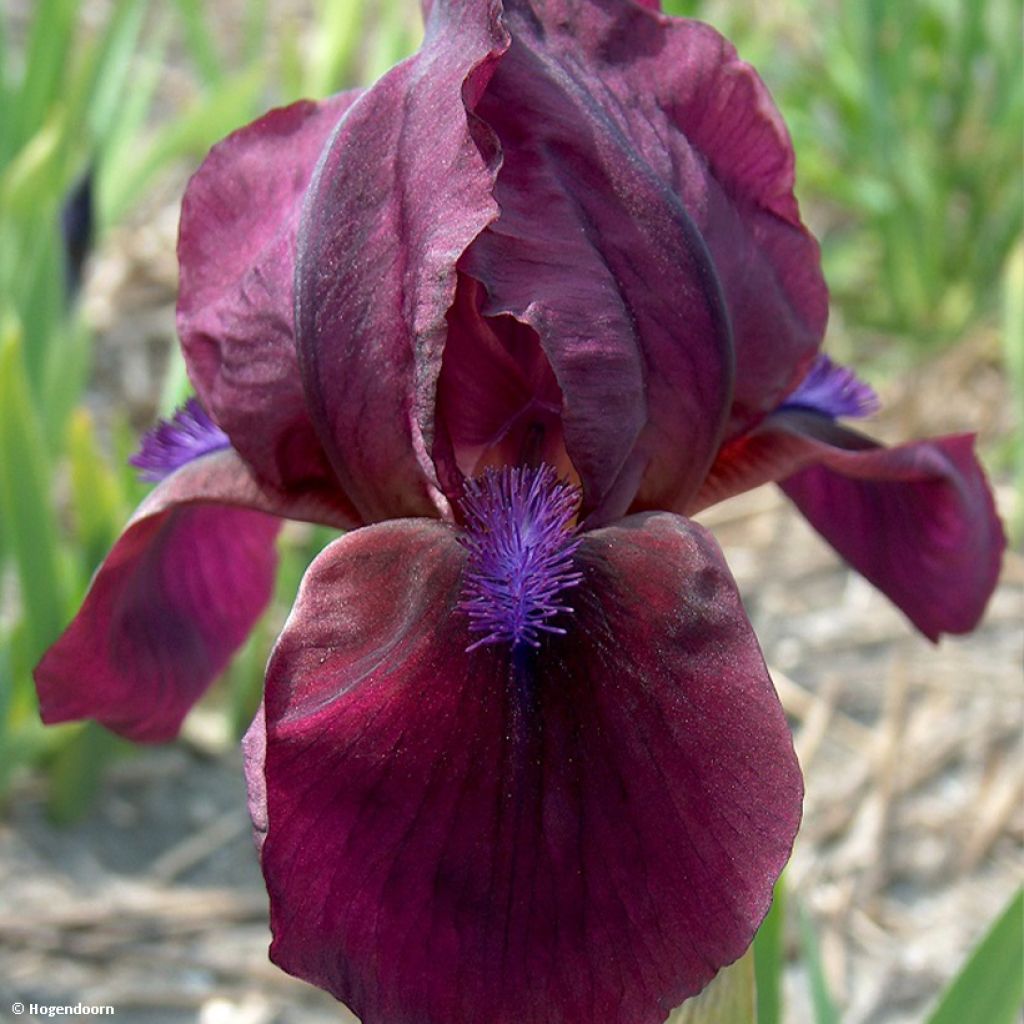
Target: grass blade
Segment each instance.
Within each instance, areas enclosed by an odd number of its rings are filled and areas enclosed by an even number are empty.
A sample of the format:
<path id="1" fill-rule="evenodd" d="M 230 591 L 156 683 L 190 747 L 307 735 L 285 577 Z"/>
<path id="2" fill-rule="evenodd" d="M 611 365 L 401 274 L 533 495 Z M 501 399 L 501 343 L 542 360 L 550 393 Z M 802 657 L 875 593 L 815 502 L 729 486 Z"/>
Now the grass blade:
<path id="1" fill-rule="evenodd" d="M 10 110 L 13 102 L 12 89 L 8 81 L 8 55 L 5 13 L 0 9 L 0 110 Z M 13 145 L 10 122 L 8 118 L 0 118 L 0 168 L 4 165 Z"/>
<path id="2" fill-rule="evenodd" d="M 785 961 L 784 936 L 785 900 L 783 879 L 779 879 L 775 887 L 773 903 L 756 936 L 753 944 L 757 1002 L 757 1024 L 780 1024 L 782 1017 L 782 979 Z"/>
<path id="3" fill-rule="evenodd" d="M 328 0 L 320 3 L 318 14 L 318 29 L 311 52 L 305 66 L 303 89 L 305 95 L 316 97 L 328 95 L 351 83 L 353 60 L 365 21 L 367 5 L 362 3 L 339 3 Z"/>
<path id="4" fill-rule="evenodd" d="M 0 498 L 0 511 L 5 522 L 5 537 L 17 568 L 21 599 L 27 630 L 26 657 L 36 659 L 57 636 L 63 624 L 65 602 L 57 558 L 56 538 L 58 533 L 49 492 L 49 463 L 22 359 L 22 336 L 16 320 L 9 316 L 0 327 Z"/>
<path id="5" fill-rule="evenodd" d="M 132 91 L 127 88 L 133 57 L 138 48 L 139 38 L 147 4 L 138 0 L 122 0 L 115 9 L 93 54 L 86 87 L 80 92 L 83 98 L 82 117 L 88 124 L 92 144 L 101 146 L 112 130 L 118 119 L 119 111 Z"/>
<path id="6" fill-rule="evenodd" d="M 72 414 L 67 432 L 66 448 L 70 463 L 70 475 L 75 517 L 76 548 L 81 557 L 84 579 L 88 578 L 112 545 L 127 518 L 127 509 L 119 478 L 102 454 L 92 417 L 85 408 L 78 408 Z"/>
<path id="7" fill-rule="evenodd" d="M 1024 889 L 1021 889 L 972 953 L 963 967 L 942 996 L 938 1006 L 928 1019 L 928 1024 L 962 1024 L 969 1021 L 977 1021 L 986 1024 L 1012 1024 L 1019 1020 L 1024 1001 Z"/>
<path id="8" fill-rule="evenodd" d="M 58 823 L 67 824 L 83 818 L 90 810 L 100 789 L 107 766 L 116 756 L 130 748 L 126 742 L 94 722 L 87 722 L 57 749 L 49 766 L 49 789 L 48 808 L 51 818 Z"/>
<path id="9" fill-rule="evenodd" d="M 206 85 L 211 86 L 219 83 L 223 80 L 222 60 L 213 43 L 213 36 L 206 22 L 203 12 L 204 6 L 197 0 L 176 0 L 185 34 L 185 41 L 195 66 Z"/>
<path id="10" fill-rule="evenodd" d="M 43 407 L 46 413 L 42 419 L 46 439 L 52 451 L 60 452 L 64 447 L 68 419 L 79 402 L 86 387 L 91 366 L 92 350 L 92 338 L 86 326 L 81 320 L 71 319 L 54 325 L 46 344 L 47 361 L 43 383 Z"/>
<path id="11" fill-rule="evenodd" d="M 5 117 L 10 117 L 13 151 L 21 147 L 45 120 L 47 111 L 60 96 L 70 63 L 69 58 L 79 0 L 39 0 L 32 25 L 25 65 L 26 70 L 16 102 L 5 110 Z"/>
<path id="12" fill-rule="evenodd" d="M 118 170 L 118 190 L 106 212 L 107 216 L 116 219 L 138 198 L 155 173 L 181 157 L 190 156 L 198 159 L 216 142 L 254 117 L 265 85 L 266 71 L 262 65 L 255 65 L 204 94 L 192 107 L 162 129 L 137 161 Z"/>
<path id="13" fill-rule="evenodd" d="M 1015 416 L 1017 431 L 1009 438 L 1011 463 L 1013 467 L 1016 497 L 1016 503 L 1009 526 L 1012 540 L 1018 541 L 1024 533 L 1024 241 L 1020 241 L 1009 259 L 1004 276 L 1002 327 L 1004 351 L 1010 394 Z"/>
<path id="14" fill-rule="evenodd" d="M 801 905 L 797 904 L 797 914 L 802 958 L 810 986 L 816 1024 L 839 1024 L 840 1016 L 832 998 L 824 972 L 820 956 L 818 936 L 810 917 Z"/>
<path id="15" fill-rule="evenodd" d="M 164 55 L 171 37 L 170 21 L 163 17 L 147 34 L 147 43 L 142 53 L 135 55 L 131 88 L 121 102 L 117 116 L 103 140 L 103 151 L 96 186 L 96 220 L 100 235 L 110 227 L 130 205 L 123 195 L 127 177 L 131 172 L 141 136 L 159 84 L 164 61 Z"/>
<path id="16" fill-rule="evenodd" d="M 398 0 L 385 0 L 376 7 L 377 20 L 374 44 L 370 54 L 366 74 L 367 80 L 374 81 L 415 50 L 419 42 L 419 27 L 416 19 L 411 15 L 408 5 Z"/>

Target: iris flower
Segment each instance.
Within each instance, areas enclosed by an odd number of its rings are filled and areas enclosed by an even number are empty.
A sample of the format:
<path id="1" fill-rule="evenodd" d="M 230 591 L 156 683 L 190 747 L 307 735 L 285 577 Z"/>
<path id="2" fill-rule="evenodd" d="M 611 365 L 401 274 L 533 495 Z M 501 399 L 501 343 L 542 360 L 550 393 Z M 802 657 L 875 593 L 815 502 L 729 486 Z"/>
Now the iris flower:
<path id="1" fill-rule="evenodd" d="M 348 1003 L 367 1024 L 654 1024 L 745 950 L 765 912 L 799 824 L 802 783 L 782 710 L 722 554 L 692 515 L 721 498 L 776 479 L 814 525 L 929 636 L 971 629 L 994 586 L 1003 539 L 985 480 L 966 436 L 885 449 L 837 421 L 872 411 L 873 393 L 820 353 L 828 305 L 816 246 L 793 200 L 793 154 L 782 122 L 757 74 L 709 26 L 663 16 L 653 0 L 432 0 L 422 49 L 365 91 L 273 111 L 216 146 L 190 184 L 181 213 L 179 331 L 198 400 L 148 438 L 136 462 L 158 484 L 99 571 L 79 615 L 36 670 L 42 715 L 49 722 L 91 716 L 133 739 L 167 740 L 243 638 L 269 597 L 278 518 L 304 518 L 350 530 L 313 561 L 268 667 L 264 705 L 245 741 L 250 802 L 271 902 L 272 958 Z"/>

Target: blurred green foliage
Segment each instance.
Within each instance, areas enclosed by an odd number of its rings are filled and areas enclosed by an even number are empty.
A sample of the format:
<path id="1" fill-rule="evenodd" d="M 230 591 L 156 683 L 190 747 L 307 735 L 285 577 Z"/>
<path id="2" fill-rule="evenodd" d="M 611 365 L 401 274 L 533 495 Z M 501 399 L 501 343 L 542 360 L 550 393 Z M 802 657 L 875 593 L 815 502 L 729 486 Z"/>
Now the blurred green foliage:
<path id="1" fill-rule="evenodd" d="M 62 210 L 77 187 L 88 183 L 89 232 L 100 245 L 109 229 L 124 219 L 162 176 L 183 165 L 195 165 L 214 142 L 275 103 L 332 92 L 379 74 L 417 46 L 420 29 L 415 11 L 403 0 L 370 4 L 316 0 L 304 22 L 274 20 L 267 2 L 241 4 L 242 31 L 228 40 L 210 5 L 184 0 L 165 5 L 135 0 L 86 5 L 82 0 L 41 0 L 0 13 L 0 796 L 18 767 L 46 763 L 54 787 L 54 813 L 63 818 L 83 810 L 104 758 L 120 746 L 98 739 L 95 728 L 79 726 L 43 730 L 36 709 L 30 669 L 77 609 L 90 577 L 144 492 L 124 462 L 133 442 L 122 412 L 115 409 L 102 437 L 86 400 L 91 397 L 92 339 L 67 289 L 68 272 L 60 228 Z M 268 627 L 258 631 L 231 671 L 225 706 L 237 730 L 254 709 L 262 665 L 273 634 Z M 325 538 L 314 534 L 284 551 L 277 616 L 291 601 L 304 568 Z M 168 374 L 163 407 L 168 412 L 184 394 L 187 382 L 179 359 Z M 170 112 L 165 92 L 171 70 L 189 83 Z"/>
<path id="2" fill-rule="evenodd" d="M 416 47 L 420 29 L 412 0 L 309 0 L 306 19 L 281 19 L 270 0 L 232 5 L 240 18 L 229 34 L 202 0 L 113 0 L 86 10 L 84 0 L 39 0 L 0 12 L 0 796 L 18 769 L 44 764 L 52 781 L 54 814 L 65 819 L 81 811 L 107 757 L 127 749 L 94 726 L 40 727 L 30 669 L 78 606 L 93 571 L 143 492 L 124 462 L 133 436 L 117 411 L 101 433 L 86 403 L 91 387 L 92 338 L 68 297 L 59 228 L 60 209 L 76 183 L 90 178 L 97 244 L 170 170 L 197 163 L 210 144 L 273 104 L 369 82 Z M 789 124 L 799 157 L 799 195 L 820 239 L 835 307 L 848 328 L 883 334 L 910 359 L 990 324 L 1001 324 L 1012 393 L 1024 424 L 1024 258 L 1021 167 L 1024 96 L 1021 49 L 1024 0 L 781 0 L 760 6 L 729 0 L 665 0 L 666 11 L 708 19 L 728 35 L 768 82 Z M 328 531 L 301 528 L 286 535 L 275 603 L 231 667 L 215 701 L 237 736 L 258 704 L 264 659 L 309 560 L 328 538 Z M 757 942 L 759 1020 L 781 1020 L 782 903 Z M 836 1020 L 809 921 L 797 912 L 818 1021 Z M 179 360 L 164 389 L 166 412 L 183 396 L 187 383 Z M 188 84 L 173 104 L 162 94 L 170 67 Z M 992 943 L 981 950 L 967 985 L 983 985 Z M 946 999 L 936 1020 L 954 1019 L 963 990 Z M 1024 447 L 1018 441 L 1011 456 L 1024 484 Z"/>
<path id="3" fill-rule="evenodd" d="M 1011 252 L 1021 238 L 1024 203 L 1021 174 L 1024 125 L 1023 0 L 901 0 L 785 0 L 763 5 L 740 5 L 712 0 L 666 0 L 665 9 L 711 21 L 736 43 L 741 55 L 759 69 L 784 114 L 798 154 L 798 192 L 822 244 L 827 278 L 836 304 L 848 324 L 883 331 L 922 347 L 952 341 L 997 307 Z"/>
<path id="4" fill-rule="evenodd" d="M 926 1024 L 957 1024 L 974 1020 L 988 1024 L 1013 1024 L 1021 1019 L 1024 1000 L 1024 889 L 1019 889 L 1002 913 L 978 943 L 955 978 L 940 996 Z"/>

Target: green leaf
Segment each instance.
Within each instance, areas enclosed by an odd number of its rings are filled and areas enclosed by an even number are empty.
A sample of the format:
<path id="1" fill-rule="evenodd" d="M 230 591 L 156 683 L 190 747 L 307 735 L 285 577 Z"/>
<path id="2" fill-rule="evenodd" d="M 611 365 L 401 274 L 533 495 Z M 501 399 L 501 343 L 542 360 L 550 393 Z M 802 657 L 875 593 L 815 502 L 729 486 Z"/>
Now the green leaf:
<path id="1" fill-rule="evenodd" d="M 56 542 L 58 534 L 50 493 L 49 463 L 22 358 L 22 336 L 17 322 L 8 316 L 0 324 L 0 513 L 5 523 L 5 540 L 10 546 L 18 573 L 21 600 L 27 626 L 27 655 L 30 660 L 38 657 L 57 636 L 63 624 L 65 605 L 58 564 Z"/>
<path id="2" fill-rule="evenodd" d="M 38 0 L 32 25 L 25 64 L 25 73 L 17 100 L 4 114 L 11 119 L 13 147 L 18 148 L 35 133 L 46 118 L 48 109 L 58 99 L 69 68 L 69 58 L 79 0 Z"/>
<path id="3" fill-rule="evenodd" d="M 62 113 L 56 113 L 40 124 L 0 174 L 0 208 L 6 216 L 15 215 L 22 217 L 38 214 L 38 208 L 60 193 L 63 178 L 61 170 L 66 126 L 66 119 Z"/>
<path id="4" fill-rule="evenodd" d="M 308 59 L 304 63 L 304 94 L 313 97 L 328 95 L 351 83 L 353 61 L 365 21 L 367 7 L 365 3 L 339 3 L 335 0 L 321 0 L 319 5 L 317 30 Z"/>
<path id="5" fill-rule="evenodd" d="M 754 953 L 752 948 L 735 963 L 723 969 L 700 994 L 688 1000 L 668 1017 L 666 1024 L 756 1024 L 756 1007 Z"/>
<path id="6" fill-rule="evenodd" d="M 1010 525 L 1011 536 L 1017 541 L 1024 532 L 1024 241 L 1020 241 L 1008 260 L 1004 273 L 1002 329 L 1006 367 L 1017 430 L 1011 437 L 1017 503 Z"/>
<path id="7" fill-rule="evenodd" d="M 785 897 L 783 880 L 781 877 L 775 887 L 773 903 L 755 938 L 753 947 L 756 982 L 758 1024 L 779 1024 L 782 1019 L 782 979 L 785 959 L 784 942 Z"/>
<path id="8" fill-rule="evenodd" d="M 102 143 L 102 153 L 96 185 L 96 216 L 100 234 L 108 229 L 131 204 L 124 194 L 127 181 L 133 170 L 147 118 L 163 72 L 165 52 L 171 37 L 171 22 L 166 16 L 157 20 L 145 35 L 146 44 L 142 52 L 134 55 L 131 88 L 122 96 L 116 119 L 109 125 Z"/>
<path id="9" fill-rule="evenodd" d="M 268 655 L 274 643 L 275 632 L 268 627 L 268 615 L 264 615 L 257 623 L 241 649 L 233 658 L 226 675 L 229 702 L 228 707 L 232 735 L 236 740 L 241 739 L 251 723 L 262 701 L 264 677 Z"/>
<path id="10" fill-rule="evenodd" d="M 87 722 L 59 747 L 48 767 L 50 788 L 48 806 L 50 816 L 59 823 L 71 823 L 84 817 L 92 807 L 101 785 L 105 768 L 115 756 L 129 748 L 127 743 L 94 722 Z"/>
<path id="11" fill-rule="evenodd" d="M 64 292 L 61 277 L 62 267 L 57 249 L 56 231 L 39 230 L 39 223 L 30 220 L 20 238 L 20 265 L 12 269 L 12 278 L 8 278 L 0 288 L 7 289 L 5 296 L 0 289 L 0 298 L 7 298 L 18 319 L 23 362 L 31 385 L 33 402 L 44 431 L 48 428 L 51 410 L 47 404 L 46 381 L 47 365 L 51 361 L 53 343 L 61 341 L 64 324 L 63 310 Z M 54 205 L 43 199 L 41 203 L 47 215 L 51 214 Z M 46 432 L 48 441 L 54 436 Z"/>
<path id="12" fill-rule="evenodd" d="M 86 579 L 104 556 L 123 527 L 126 516 L 125 502 L 119 479 L 103 456 L 98 442 L 92 417 L 86 408 L 78 408 L 72 414 L 67 433 L 67 450 L 70 461 L 71 482 L 76 524 L 76 539 Z"/>
<path id="13" fill-rule="evenodd" d="M 258 59 L 265 53 L 268 45 L 268 23 L 267 0 L 250 0 L 246 6 L 244 29 L 242 34 L 244 62 L 248 63 Z"/>
<path id="14" fill-rule="evenodd" d="M 810 986 L 816 1024 L 839 1024 L 840 1016 L 831 996 L 821 961 L 818 938 L 810 917 L 801 905 L 797 904 L 797 915 L 801 944 L 801 953 Z"/>
<path id="15" fill-rule="evenodd" d="M 10 110 L 13 103 L 13 89 L 9 86 L 8 75 L 8 45 L 6 20 L 2 11 L 0 11 L 0 110 Z M 8 153 L 13 145 L 12 128 L 8 118 L 0 118 L 0 168 L 4 165 Z"/>
<path id="16" fill-rule="evenodd" d="M 134 88 L 134 82 L 128 87 L 133 58 L 136 51 L 147 3 L 139 0 L 119 0 L 106 26 L 102 37 L 90 56 L 85 87 L 81 90 L 82 102 L 82 118 L 88 125 L 92 144 L 101 146 L 117 122 L 119 112 Z"/>
<path id="17" fill-rule="evenodd" d="M 80 400 L 87 385 L 92 359 L 92 337 L 84 322 L 75 319 L 59 321 L 53 325 L 44 345 L 46 361 L 42 392 L 42 406 L 45 411 L 42 420 L 47 441 L 52 451 L 59 453 L 65 444 L 68 418 Z M 56 281 L 51 277 L 49 282 L 52 286 Z M 54 296 L 54 302 L 59 301 L 59 296 Z"/>
<path id="18" fill-rule="evenodd" d="M 401 0 L 384 0 L 375 7 L 378 19 L 375 43 L 370 52 L 366 77 L 373 82 L 415 50 L 419 43 L 420 33 L 418 25 L 410 14 L 409 6 Z"/>
<path id="19" fill-rule="evenodd" d="M 180 350 L 176 349 L 171 355 L 162 388 L 158 405 L 159 415 L 164 418 L 171 418 L 174 413 L 187 399 L 193 390 L 191 383 L 188 377 L 187 366 Z"/>
<path id="20" fill-rule="evenodd" d="M 119 169 L 116 194 L 110 198 L 107 216 L 116 219 L 137 199 L 154 174 L 176 160 L 189 155 L 197 160 L 216 142 L 253 118 L 266 82 L 266 68 L 261 64 L 256 64 L 205 93 L 187 110 L 162 128 L 153 141 L 134 162 L 125 161 L 125 166 Z"/>
<path id="21" fill-rule="evenodd" d="M 1021 889 L 981 941 L 940 999 L 938 1006 L 928 1019 L 928 1024 L 963 1024 L 969 1020 L 988 1024 L 1012 1024 L 1019 1020 L 1024 1001 L 1024 889 Z"/>
<path id="22" fill-rule="evenodd" d="M 218 53 L 212 39 L 212 34 L 203 14 L 204 6 L 197 0 L 176 0 L 184 29 L 187 48 L 198 71 L 207 85 L 216 85 L 223 80 L 222 57 Z"/>
<path id="23" fill-rule="evenodd" d="M 24 630 L 17 629 L 0 633 L 0 727 L 0 799 L 6 792 L 12 779 L 21 767 L 33 764 L 53 745 L 57 734 L 63 734 L 62 728 L 46 729 L 39 719 L 33 694 L 26 694 L 24 689 L 16 685 L 15 664 L 18 660 L 18 651 L 23 645 Z"/>

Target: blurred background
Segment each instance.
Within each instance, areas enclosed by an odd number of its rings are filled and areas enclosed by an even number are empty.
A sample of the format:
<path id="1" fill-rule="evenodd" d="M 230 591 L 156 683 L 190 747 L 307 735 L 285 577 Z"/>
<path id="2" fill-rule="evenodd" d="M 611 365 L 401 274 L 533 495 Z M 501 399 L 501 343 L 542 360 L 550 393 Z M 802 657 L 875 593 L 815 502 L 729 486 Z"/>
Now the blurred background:
<path id="1" fill-rule="evenodd" d="M 267 963 L 266 899 L 249 838 L 237 742 L 259 699 L 263 664 L 305 567 L 331 533 L 297 525 L 285 530 L 276 600 L 225 678 L 188 720 L 180 743 L 138 750 L 91 725 L 43 729 L 37 718 L 30 668 L 76 610 L 92 573 L 146 489 L 125 464 L 141 432 L 189 393 L 174 335 L 177 207 L 187 179 L 212 143 L 273 105 L 370 82 L 417 46 L 421 27 L 413 0 L 2 0 L 0 20 L 0 1020 L 13 1002 L 113 1004 L 120 1022 L 247 1024 L 350 1019 L 327 997 Z M 1017 1019 L 1020 930 L 1012 918 L 959 974 L 1020 883 L 1024 861 L 1023 557 L 1014 545 L 986 619 L 976 634 L 930 646 L 863 579 L 848 572 L 771 488 L 720 506 L 703 517 L 724 545 L 791 720 L 807 779 L 805 823 L 785 883 L 785 895 L 759 943 L 760 1022 L 995 1024 Z M 883 440 L 974 430 L 1014 543 L 1024 528 L 1024 321 L 1022 0 L 762 0 L 756 3 L 666 0 L 666 10 L 711 21 L 758 68 L 786 117 L 798 156 L 798 193 L 806 219 L 821 241 L 833 304 L 827 350 L 877 387 L 885 409 L 866 429 Z M 996 1004 L 981 1002 L 1000 978 L 1012 980 Z"/>

